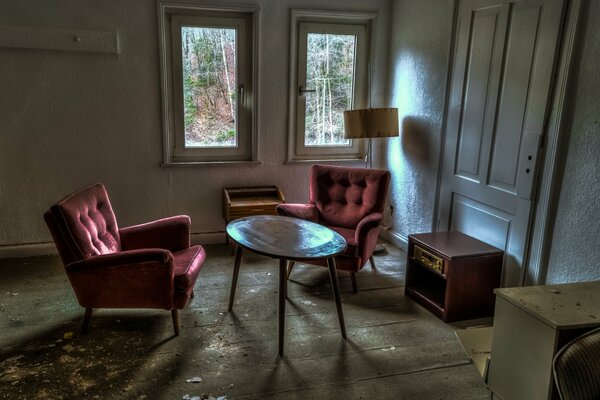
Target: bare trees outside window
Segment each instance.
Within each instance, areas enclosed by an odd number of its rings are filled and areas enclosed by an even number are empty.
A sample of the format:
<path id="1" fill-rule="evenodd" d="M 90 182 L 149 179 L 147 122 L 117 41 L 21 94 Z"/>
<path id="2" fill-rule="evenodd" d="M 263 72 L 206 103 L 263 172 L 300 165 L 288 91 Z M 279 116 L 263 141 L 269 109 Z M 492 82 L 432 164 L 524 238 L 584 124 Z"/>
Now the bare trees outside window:
<path id="1" fill-rule="evenodd" d="M 236 78 L 236 30 L 225 28 L 193 27 L 183 26 L 181 30 L 183 80 L 185 147 L 229 147 L 237 145 L 236 122 L 237 109 L 236 92 L 237 85 Z"/>
<path id="2" fill-rule="evenodd" d="M 370 37 L 371 27 L 377 14 L 371 13 L 344 12 L 315 10 L 292 10 L 291 16 L 290 51 L 290 108 L 288 151 L 288 161 L 359 160 L 364 158 L 364 143 L 360 140 L 352 140 L 344 138 L 344 111 L 368 107 L 368 68 L 370 49 Z"/>
<path id="3" fill-rule="evenodd" d="M 355 35 L 320 33 L 308 33 L 307 38 L 307 47 L 306 86 L 312 90 L 306 94 L 305 128 L 305 146 L 342 145 L 348 145 L 350 141 L 344 138 L 343 119 L 343 111 L 352 108 L 356 39 Z"/>

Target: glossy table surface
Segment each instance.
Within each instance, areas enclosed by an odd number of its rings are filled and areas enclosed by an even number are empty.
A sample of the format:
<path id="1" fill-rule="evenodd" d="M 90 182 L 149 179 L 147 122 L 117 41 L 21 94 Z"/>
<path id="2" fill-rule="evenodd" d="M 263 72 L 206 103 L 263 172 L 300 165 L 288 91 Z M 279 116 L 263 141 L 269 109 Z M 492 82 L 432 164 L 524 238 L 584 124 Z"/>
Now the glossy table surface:
<path id="1" fill-rule="evenodd" d="M 342 252 L 346 246 L 346 241 L 340 234 L 324 226 L 312 222 L 290 217 L 265 215 L 247 217 L 235 220 L 228 224 L 226 230 L 228 235 L 237 244 L 254 252 L 275 258 L 302 260 L 330 258 Z"/>

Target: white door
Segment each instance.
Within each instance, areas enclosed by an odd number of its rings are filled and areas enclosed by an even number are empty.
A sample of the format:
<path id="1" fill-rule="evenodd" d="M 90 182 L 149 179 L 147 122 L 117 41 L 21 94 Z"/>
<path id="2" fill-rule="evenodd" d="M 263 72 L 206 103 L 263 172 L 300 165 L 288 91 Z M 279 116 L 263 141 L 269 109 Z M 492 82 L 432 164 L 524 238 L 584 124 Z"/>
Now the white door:
<path id="1" fill-rule="evenodd" d="M 564 10 L 564 0 L 460 0 L 458 22 L 446 132 L 440 193 L 438 230 L 458 230 L 505 250 L 505 258 L 502 282 L 503 286 L 521 286 L 524 277 L 523 261 L 526 255 L 530 224 L 532 218 L 535 178 L 548 111 Z"/>

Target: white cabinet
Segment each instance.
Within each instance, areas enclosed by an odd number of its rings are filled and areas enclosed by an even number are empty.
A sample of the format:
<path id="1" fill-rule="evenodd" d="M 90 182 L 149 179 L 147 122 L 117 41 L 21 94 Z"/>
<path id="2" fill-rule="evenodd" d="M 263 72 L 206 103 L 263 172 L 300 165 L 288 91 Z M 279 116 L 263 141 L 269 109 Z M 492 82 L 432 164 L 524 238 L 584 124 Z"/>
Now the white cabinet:
<path id="1" fill-rule="evenodd" d="M 494 399 L 509 400 L 545 400 L 559 398 L 553 384 L 552 361 L 556 351 L 572 339 L 600 325 L 600 282 L 582 282 L 569 284 L 496 289 L 496 301 L 491 356 L 488 374 L 488 386 L 492 390 Z"/>

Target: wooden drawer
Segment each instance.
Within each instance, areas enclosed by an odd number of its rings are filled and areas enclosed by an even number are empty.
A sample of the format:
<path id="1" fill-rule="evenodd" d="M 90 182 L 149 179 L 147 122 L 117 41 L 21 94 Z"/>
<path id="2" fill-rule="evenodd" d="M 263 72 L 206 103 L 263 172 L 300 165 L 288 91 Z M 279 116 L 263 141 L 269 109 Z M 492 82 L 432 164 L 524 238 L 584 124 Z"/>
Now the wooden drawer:
<path id="1" fill-rule="evenodd" d="M 276 206 L 286 201 L 281 191 L 275 186 L 269 186 L 265 187 L 253 187 L 223 188 L 223 215 L 227 223 L 235 219 L 255 215 L 276 215 Z"/>

